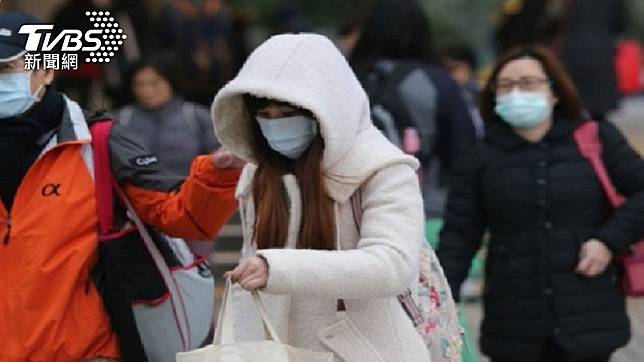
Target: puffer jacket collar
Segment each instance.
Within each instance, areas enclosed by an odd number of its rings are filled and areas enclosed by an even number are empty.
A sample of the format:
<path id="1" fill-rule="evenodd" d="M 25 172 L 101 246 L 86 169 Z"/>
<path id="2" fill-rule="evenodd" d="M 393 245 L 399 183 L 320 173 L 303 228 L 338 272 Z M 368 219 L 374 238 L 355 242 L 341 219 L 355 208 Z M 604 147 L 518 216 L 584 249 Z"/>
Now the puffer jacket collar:
<path id="1" fill-rule="evenodd" d="M 486 134 L 485 139 L 487 143 L 509 150 L 527 146 L 531 143 L 522 138 L 513 131 L 510 126 L 497 117 L 491 120 L 486 123 Z M 542 140 L 546 142 L 559 140 L 570 136 L 583 120 L 574 120 L 556 113 L 554 116 L 554 121 L 552 127 L 548 131 Z"/>

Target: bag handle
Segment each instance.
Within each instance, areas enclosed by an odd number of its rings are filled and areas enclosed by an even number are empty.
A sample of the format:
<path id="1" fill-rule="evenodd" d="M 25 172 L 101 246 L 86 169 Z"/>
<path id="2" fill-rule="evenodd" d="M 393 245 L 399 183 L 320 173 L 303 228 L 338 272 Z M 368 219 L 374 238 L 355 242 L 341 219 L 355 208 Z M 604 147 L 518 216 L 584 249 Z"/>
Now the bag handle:
<path id="1" fill-rule="evenodd" d="M 233 304 L 232 299 L 232 282 L 229 276 L 226 281 L 224 295 L 216 324 L 216 327 L 213 339 L 213 344 L 218 345 L 235 344 Z M 276 342 L 281 345 L 282 343 L 274 327 L 269 318 L 258 292 L 256 290 L 251 292 L 257 312 L 262 322 L 266 336 L 271 340 Z"/>
<path id="2" fill-rule="evenodd" d="M 574 130 L 574 138 L 578 148 L 583 157 L 587 159 L 591 165 L 598 179 L 612 206 L 616 208 L 622 205 L 625 201 L 624 197 L 620 195 L 612 181 L 603 162 L 601 157 L 602 151 L 602 147 L 598 133 L 598 123 L 592 120 L 585 122 Z"/>
<path id="3" fill-rule="evenodd" d="M 92 136 L 92 150 L 94 162 L 97 205 L 97 210 L 99 218 L 99 240 L 110 240 L 109 234 L 115 230 L 113 208 L 113 192 L 117 195 L 126 207 L 129 216 L 134 223 L 146 248 L 150 254 L 168 290 L 173 310 L 182 342 L 184 351 L 189 350 L 191 345 L 187 312 L 185 305 L 177 284 L 167 264 L 160 251 L 154 242 L 147 228 L 139 216 L 116 180 L 111 169 L 109 154 L 109 136 L 113 123 L 113 119 L 107 118 L 92 122 L 90 129 Z"/>

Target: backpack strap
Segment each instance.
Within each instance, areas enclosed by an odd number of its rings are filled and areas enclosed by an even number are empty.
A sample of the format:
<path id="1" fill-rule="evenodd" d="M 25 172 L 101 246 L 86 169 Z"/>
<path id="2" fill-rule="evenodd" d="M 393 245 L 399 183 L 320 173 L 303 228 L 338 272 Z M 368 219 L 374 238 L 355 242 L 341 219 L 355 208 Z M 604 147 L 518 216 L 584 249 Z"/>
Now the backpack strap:
<path id="1" fill-rule="evenodd" d="M 145 225 L 136 212 L 133 206 L 116 180 L 111 169 L 109 149 L 109 136 L 114 120 L 108 117 L 91 122 L 90 129 L 92 136 L 92 147 L 95 169 L 95 180 L 97 200 L 97 210 L 99 218 L 99 240 L 104 242 L 115 238 L 117 229 L 114 224 L 114 192 L 126 208 L 129 216 L 134 223 L 146 248 L 153 260 L 169 292 L 174 315 L 180 334 L 184 351 L 188 350 L 191 344 L 190 335 L 190 329 L 186 307 L 177 283 L 168 265 Z"/>
<path id="2" fill-rule="evenodd" d="M 423 69 L 420 64 L 412 62 L 405 62 L 384 60 L 373 65 L 373 72 L 379 80 L 374 99 L 369 98 L 372 102 L 382 104 L 394 117 L 395 125 L 401 135 L 404 129 L 410 127 L 417 128 L 409 112 L 401 99 L 400 86 L 409 74 L 418 69 Z"/>
<path id="3" fill-rule="evenodd" d="M 409 73 L 416 69 L 418 65 L 414 63 L 389 60 L 380 60 L 371 64 L 365 68 L 364 76 L 361 77 L 361 82 L 369 98 L 372 118 L 374 125 L 393 143 L 398 146 L 402 146 L 402 140 L 404 129 L 413 127 L 413 121 L 407 109 L 402 102 L 399 87 L 402 82 Z"/>
<path id="4" fill-rule="evenodd" d="M 97 209 L 99 221 L 100 241 L 116 230 L 114 223 L 113 194 L 111 181 L 113 177 L 110 164 L 108 141 L 110 132 L 113 124 L 113 120 L 109 118 L 106 118 L 94 121 L 90 124 L 90 130 L 92 138 L 92 150 L 95 172 L 95 182 Z"/>
<path id="5" fill-rule="evenodd" d="M 120 281 L 122 277 L 119 272 L 114 270 L 114 265 L 117 264 L 116 255 L 110 251 L 111 245 L 108 241 L 118 238 L 118 229 L 114 224 L 114 198 L 112 184 L 112 173 L 109 156 L 109 137 L 114 119 L 98 117 L 89 121 L 89 127 L 92 138 L 92 152 L 94 167 L 96 200 L 99 223 L 99 246 L 98 261 L 92 272 L 92 278 L 102 300 L 105 309 L 109 316 L 112 329 L 119 338 L 119 348 L 121 360 L 125 362 L 144 362 L 148 361 L 136 324 L 129 298 L 122 289 Z"/>
<path id="6" fill-rule="evenodd" d="M 589 161 L 598 179 L 612 206 L 616 208 L 623 204 L 625 200 L 623 196 L 619 194 L 615 186 L 611 180 L 601 156 L 602 154 L 602 145 L 599 138 L 598 127 L 598 123 L 592 120 L 585 122 L 575 129 L 574 134 L 574 138 L 581 155 Z"/>

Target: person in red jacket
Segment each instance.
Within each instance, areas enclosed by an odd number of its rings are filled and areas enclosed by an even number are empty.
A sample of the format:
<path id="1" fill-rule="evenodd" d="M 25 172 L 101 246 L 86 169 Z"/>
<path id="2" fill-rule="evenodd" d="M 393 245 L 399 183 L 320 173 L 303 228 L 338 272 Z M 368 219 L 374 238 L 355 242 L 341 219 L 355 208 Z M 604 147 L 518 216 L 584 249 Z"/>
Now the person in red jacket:
<path id="1" fill-rule="evenodd" d="M 0 338 L 0 360 L 9 362 L 118 360 L 119 356 L 117 340 L 90 274 L 97 260 L 98 217 L 96 207 L 92 157 L 91 138 L 83 112 L 78 104 L 52 88 L 53 70 L 26 71 L 24 55 L 27 36 L 18 33 L 21 25 L 39 21 L 25 13 L 5 12 L 0 15 L 0 205 Z M 240 174 L 241 162 L 226 150 L 196 157 L 187 178 L 170 173 L 158 162 L 157 158 L 128 133 L 124 127 L 115 123 L 109 138 L 109 148 L 113 173 L 140 216 L 145 222 L 172 236 L 195 239 L 211 239 L 236 209 L 234 190 Z"/>

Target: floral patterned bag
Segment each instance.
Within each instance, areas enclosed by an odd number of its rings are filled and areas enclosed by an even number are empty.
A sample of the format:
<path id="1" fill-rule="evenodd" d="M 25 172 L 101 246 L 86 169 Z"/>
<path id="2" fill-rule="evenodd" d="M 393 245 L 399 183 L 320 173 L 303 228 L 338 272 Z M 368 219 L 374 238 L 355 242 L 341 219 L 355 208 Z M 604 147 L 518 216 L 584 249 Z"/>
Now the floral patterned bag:
<path id="1" fill-rule="evenodd" d="M 432 362 L 461 362 L 461 351 L 463 344 L 464 331 L 459 322 L 457 308 L 444 272 L 434 251 L 426 241 L 422 239 L 422 246 L 420 258 L 418 288 L 416 296 L 409 289 L 397 297 L 405 311 L 411 319 L 419 333 L 423 338 L 429 350 Z M 360 188 L 351 197 L 354 219 L 358 232 L 360 229 L 362 216 L 361 197 Z"/>

